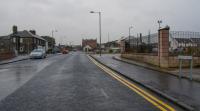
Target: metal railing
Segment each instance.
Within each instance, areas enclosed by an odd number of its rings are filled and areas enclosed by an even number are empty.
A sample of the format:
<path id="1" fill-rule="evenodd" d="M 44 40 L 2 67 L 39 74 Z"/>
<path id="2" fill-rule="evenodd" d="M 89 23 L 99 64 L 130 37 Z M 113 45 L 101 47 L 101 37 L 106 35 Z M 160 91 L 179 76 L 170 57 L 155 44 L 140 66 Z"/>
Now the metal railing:
<path id="1" fill-rule="evenodd" d="M 170 44 L 169 53 L 171 56 L 184 55 L 196 56 L 200 57 L 200 32 L 196 32 L 184 31 L 170 31 L 170 36 L 169 40 Z"/>
<path id="2" fill-rule="evenodd" d="M 152 34 L 150 34 L 145 36 L 135 37 L 132 36 L 129 42 L 129 40 L 126 40 L 126 51 L 132 53 L 143 53 L 157 55 L 158 51 L 158 34 L 156 33 Z"/>

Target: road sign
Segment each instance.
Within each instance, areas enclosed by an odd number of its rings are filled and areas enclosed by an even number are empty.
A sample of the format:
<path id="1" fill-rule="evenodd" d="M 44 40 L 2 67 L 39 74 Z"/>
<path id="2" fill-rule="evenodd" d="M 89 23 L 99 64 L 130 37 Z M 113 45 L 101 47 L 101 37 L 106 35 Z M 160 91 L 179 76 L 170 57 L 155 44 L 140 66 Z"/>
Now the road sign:
<path id="1" fill-rule="evenodd" d="M 179 54 L 178 59 L 188 60 L 192 60 L 192 56 L 184 56 L 180 55 Z"/>
<path id="2" fill-rule="evenodd" d="M 180 55 L 178 56 L 179 62 L 179 76 L 181 79 L 182 75 L 182 61 L 185 60 L 189 60 L 190 62 L 190 70 L 189 77 L 190 75 L 190 80 L 192 80 L 192 75 L 193 61 L 193 57 L 191 56 L 184 56 Z"/>

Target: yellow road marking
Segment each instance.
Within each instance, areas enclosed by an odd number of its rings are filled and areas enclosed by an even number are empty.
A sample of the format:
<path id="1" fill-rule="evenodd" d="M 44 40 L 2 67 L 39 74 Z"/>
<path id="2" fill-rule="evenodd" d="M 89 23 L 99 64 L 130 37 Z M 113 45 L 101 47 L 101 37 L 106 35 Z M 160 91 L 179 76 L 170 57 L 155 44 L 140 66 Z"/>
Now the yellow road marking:
<path id="1" fill-rule="evenodd" d="M 123 84 L 128 87 L 132 90 L 134 91 L 148 101 L 158 108 L 162 111 L 175 111 L 175 109 L 170 106 L 162 101 L 158 99 L 142 89 L 132 83 L 128 81 L 124 78 L 120 76 L 118 75 L 120 74 L 118 74 L 106 67 L 102 65 L 95 60 L 89 56 L 88 56 L 90 60 L 104 71 L 111 76 L 116 79 Z"/>

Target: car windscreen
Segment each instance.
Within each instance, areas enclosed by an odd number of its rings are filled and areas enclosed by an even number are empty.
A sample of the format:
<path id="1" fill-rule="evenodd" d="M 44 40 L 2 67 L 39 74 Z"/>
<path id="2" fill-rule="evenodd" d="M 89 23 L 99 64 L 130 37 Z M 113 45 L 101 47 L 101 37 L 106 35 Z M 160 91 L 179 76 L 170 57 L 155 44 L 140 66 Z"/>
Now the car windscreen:
<path id="1" fill-rule="evenodd" d="M 42 52 L 42 50 L 40 50 L 36 49 L 38 50 L 33 50 L 33 52 Z"/>

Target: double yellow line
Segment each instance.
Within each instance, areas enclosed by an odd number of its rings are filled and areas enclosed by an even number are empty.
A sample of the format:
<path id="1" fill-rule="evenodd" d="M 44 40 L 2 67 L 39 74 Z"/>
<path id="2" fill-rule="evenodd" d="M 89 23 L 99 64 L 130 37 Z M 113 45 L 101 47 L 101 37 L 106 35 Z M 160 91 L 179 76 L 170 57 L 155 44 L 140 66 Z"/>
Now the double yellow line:
<path id="1" fill-rule="evenodd" d="M 111 76 L 126 86 L 138 94 L 151 103 L 162 111 L 175 111 L 175 109 L 170 106 L 162 101 L 153 96 L 147 92 L 140 88 L 134 84 L 130 82 L 126 79 L 121 76 L 115 72 L 99 63 L 94 59 L 92 57 L 88 56 L 90 60 L 104 71 Z"/>

